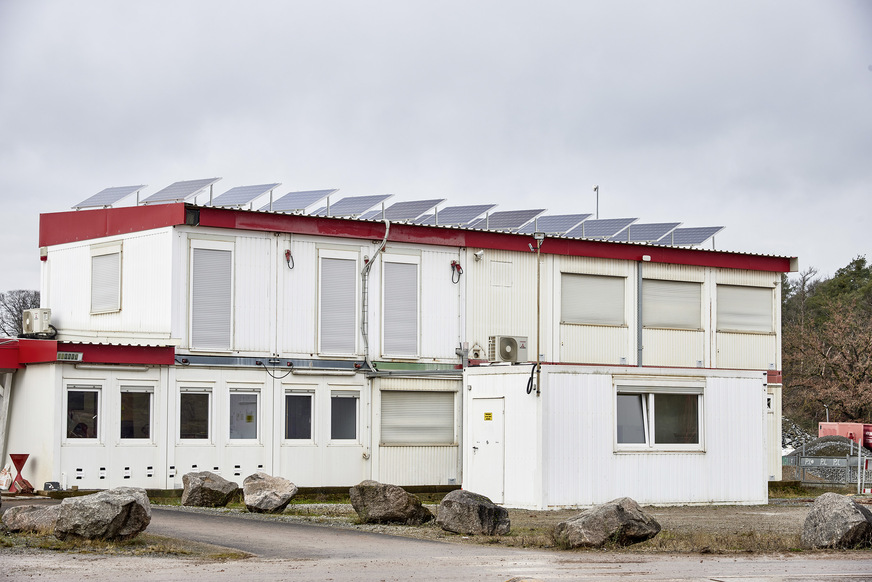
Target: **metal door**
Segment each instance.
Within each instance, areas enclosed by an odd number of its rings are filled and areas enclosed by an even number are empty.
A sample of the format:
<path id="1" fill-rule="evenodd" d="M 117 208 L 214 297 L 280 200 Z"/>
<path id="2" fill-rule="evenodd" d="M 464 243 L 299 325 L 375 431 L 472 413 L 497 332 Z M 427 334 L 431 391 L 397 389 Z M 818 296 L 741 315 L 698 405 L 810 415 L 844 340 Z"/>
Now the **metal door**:
<path id="1" fill-rule="evenodd" d="M 473 398 L 470 415 L 471 439 L 471 446 L 467 453 L 469 457 L 469 474 L 463 489 L 486 496 L 496 503 L 504 503 L 504 398 Z"/>

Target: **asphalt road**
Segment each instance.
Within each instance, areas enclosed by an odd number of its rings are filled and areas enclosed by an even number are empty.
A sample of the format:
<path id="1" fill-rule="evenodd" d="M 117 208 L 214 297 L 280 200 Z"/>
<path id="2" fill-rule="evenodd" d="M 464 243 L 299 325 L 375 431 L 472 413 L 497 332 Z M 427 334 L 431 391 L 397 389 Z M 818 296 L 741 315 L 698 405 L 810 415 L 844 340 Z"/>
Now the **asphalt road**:
<path id="1" fill-rule="evenodd" d="M 607 553 L 531 551 L 417 540 L 313 525 L 258 520 L 235 516 L 194 513 L 176 509 L 154 508 L 152 521 L 147 531 L 153 534 L 188 539 L 244 551 L 256 555 L 252 559 L 221 562 L 207 562 L 172 558 L 54 554 L 5 554 L 0 548 L 0 579 L 97 580 L 202 581 L 220 579 L 255 580 L 333 581 L 338 582 L 419 580 L 503 582 L 515 578 L 531 578 L 545 581 L 634 579 L 657 580 L 715 580 L 872 582 L 872 553 L 841 553 L 778 557 L 716 557 L 693 555 L 650 555 Z"/>

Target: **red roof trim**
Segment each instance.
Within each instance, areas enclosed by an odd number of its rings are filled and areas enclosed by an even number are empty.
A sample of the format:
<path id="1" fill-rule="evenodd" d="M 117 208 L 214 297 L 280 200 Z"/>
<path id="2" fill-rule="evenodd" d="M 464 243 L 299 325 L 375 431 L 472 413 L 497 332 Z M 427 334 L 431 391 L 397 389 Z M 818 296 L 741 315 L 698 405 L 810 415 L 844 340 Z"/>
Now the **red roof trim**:
<path id="1" fill-rule="evenodd" d="M 549 238 L 543 243 L 542 254 L 549 254 L 640 261 L 644 255 L 649 256 L 652 263 L 662 263 L 775 272 L 791 272 L 791 258 L 720 251 L 572 239 Z M 40 246 L 45 246 L 170 226 L 185 224 L 186 204 L 178 203 L 45 214 L 40 216 Z M 191 206 L 199 215 L 199 226 L 245 230 L 304 234 L 356 239 L 381 240 L 386 229 L 382 223 L 347 219 L 248 211 L 220 208 Z M 506 233 L 396 223 L 391 225 L 389 241 L 393 242 L 529 252 L 528 244 L 534 241 L 532 236 Z"/>
<path id="2" fill-rule="evenodd" d="M 91 239 L 176 225 L 185 224 L 185 205 L 181 203 L 102 209 L 98 209 L 40 214 L 40 225 L 39 246 L 46 246 Z"/>
<path id="3" fill-rule="evenodd" d="M 0 344 L 0 370 L 12 370 L 19 369 L 23 367 L 19 360 L 19 347 L 17 341 L 10 341 L 12 342 Z M 0 341 L 8 341 L 4 339 Z"/>
<path id="4" fill-rule="evenodd" d="M 58 347 L 59 351 L 70 352 L 81 352 L 83 356 L 82 363 L 115 364 L 154 365 L 172 365 L 175 361 L 175 348 L 169 347 L 112 345 L 92 344 L 60 343 Z"/>

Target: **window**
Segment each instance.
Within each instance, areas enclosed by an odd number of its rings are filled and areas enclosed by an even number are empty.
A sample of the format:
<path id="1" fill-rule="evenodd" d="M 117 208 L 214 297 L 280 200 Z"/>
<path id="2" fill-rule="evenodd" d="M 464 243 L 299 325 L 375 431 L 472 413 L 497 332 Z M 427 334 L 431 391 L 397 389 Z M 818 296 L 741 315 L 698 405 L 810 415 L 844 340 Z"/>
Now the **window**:
<path id="1" fill-rule="evenodd" d="M 121 386 L 120 415 L 120 439 L 151 439 L 151 426 L 153 393 L 147 389 Z"/>
<path id="2" fill-rule="evenodd" d="M 312 440 L 312 393 L 285 393 L 285 439 L 292 440 Z"/>
<path id="3" fill-rule="evenodd" d="M 320 308 L 319 319 L 320 353 L 352 355 L 356 352 L 357 326 L 356 288 L 357 276 L 357 260 L 321 256 L 320 280 Z"/>
<path id="4" fill-rule="evenodd" d="M 68 439 L 99 439 L 100 399 L 100 387 L 89 385 L 71 385 L 67 387 L 66 400 L 66 410 L 67 422 L 66 433 Z"/>
<path id="5" fill-rule="evenodd" d="M 415 356 L 418 352 L 418 265 L 413 263 L 384 262 L 383 290 L 383 350 L 385 354 L 401 356 Z"/>
<path id="6" fill-rule="evenodd" d="M 210 422 L 211 392 L 181 392 L 179 404 L 179 412 L 180 440 L 204 440 L 210 438 Z"/>
<path id="7" fill-rule="evenodd" d="M 769 333 L 773 332 L 774 327 L 773 318 L 773 289 L 764 287 L 757 287 L 726 285 L 717 285 L 717 331 L 739 331 Z"/>
<path id="8" fill-rule="evenodd" d="M 107 246 L 92 247 L 91 252 L 91 314 L 119 311 L 121 307 L 121 242 Z"/>
<path id="9" fill-rule="evenodd" d="M 192 249 L 191 302 L 191 349 L 227 351 L 231 349 L 232 337 L 233 296 L 232 291 L 232 261 L 233 255 L 230 244 L 206 241 L 196 241 L 197 247 Z"/>
<path id="10" fill-rule="evenodd" d="M 701 423 L 702 388 L 654 387 L 619 387 L 616 396 L 616 442 L 619 449 L 638 450 L 653 449 L 664 450 L 702 450 Z"/>
<path id="11" fill-rule="evenodd" d="M 701 329 L 701 283 L 644 279 L 642 286 L 642 318 L 644 327 L 688 329 L 696 330 Z"/>
<path id="12" fill-rule="evenodd" d="M 625 305 L 624 294 L 625 278 L 618 277 L 562 273 L 561 280 L 561 322 L 602 325 L 625 325 Z"/>
<path id="13" fill-rule="evenodd" d="M 357 440 L 357 414 L 359 397 L 359 393 L 355 391 L 333 391 L 331 395 L 331 440 Z"/>
<path id="14" fill-rule="evenodd" d="M 381 442 L 387 444 L 455 444 L 455 425 L 454 420 L 455 392 L 435 392 L 383 390 L 381 394 Z"/>
<path id="15" fill-rule="evenodd" d="M 252 440 L 258 438 L 259 392 L 231 391 L 229 399 L 229 439 L 245 439 Z"/>

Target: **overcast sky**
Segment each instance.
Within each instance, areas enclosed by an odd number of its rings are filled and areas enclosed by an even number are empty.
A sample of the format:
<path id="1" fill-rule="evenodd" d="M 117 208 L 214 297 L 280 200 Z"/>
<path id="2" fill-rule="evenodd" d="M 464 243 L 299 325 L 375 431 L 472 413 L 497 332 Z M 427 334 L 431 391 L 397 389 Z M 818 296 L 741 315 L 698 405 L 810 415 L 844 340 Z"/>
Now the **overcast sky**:
<path id="1" fill-rule="evenodd" d="M 544 207 L 551 213 L 595 212 L 594 184 L 600 185 L 600 218 L 639 217 L 641 222 L 680 221 L 685 226 L 725 225 L 715 241 L 718 249 L 799 257 L 801 269 L 814 266 L 827 276 L 859 254 L 872 255 L 872 1 L 547 1 L 321 1 L 304 2 L 0 0 L 0 198 L 2 202 L 0 290 L 39 287 L 38 214 L 61 211 L 109 186 L 148 184 L 144 196 L 180 180 L 221 177 L 216 194 L 238 185 L 283 182 L 278 192 L 339 187 L 340 195 L 395 194 L 394 201 L 444 196 L 450 204 L 499 203 L 498 210 Z"/>

